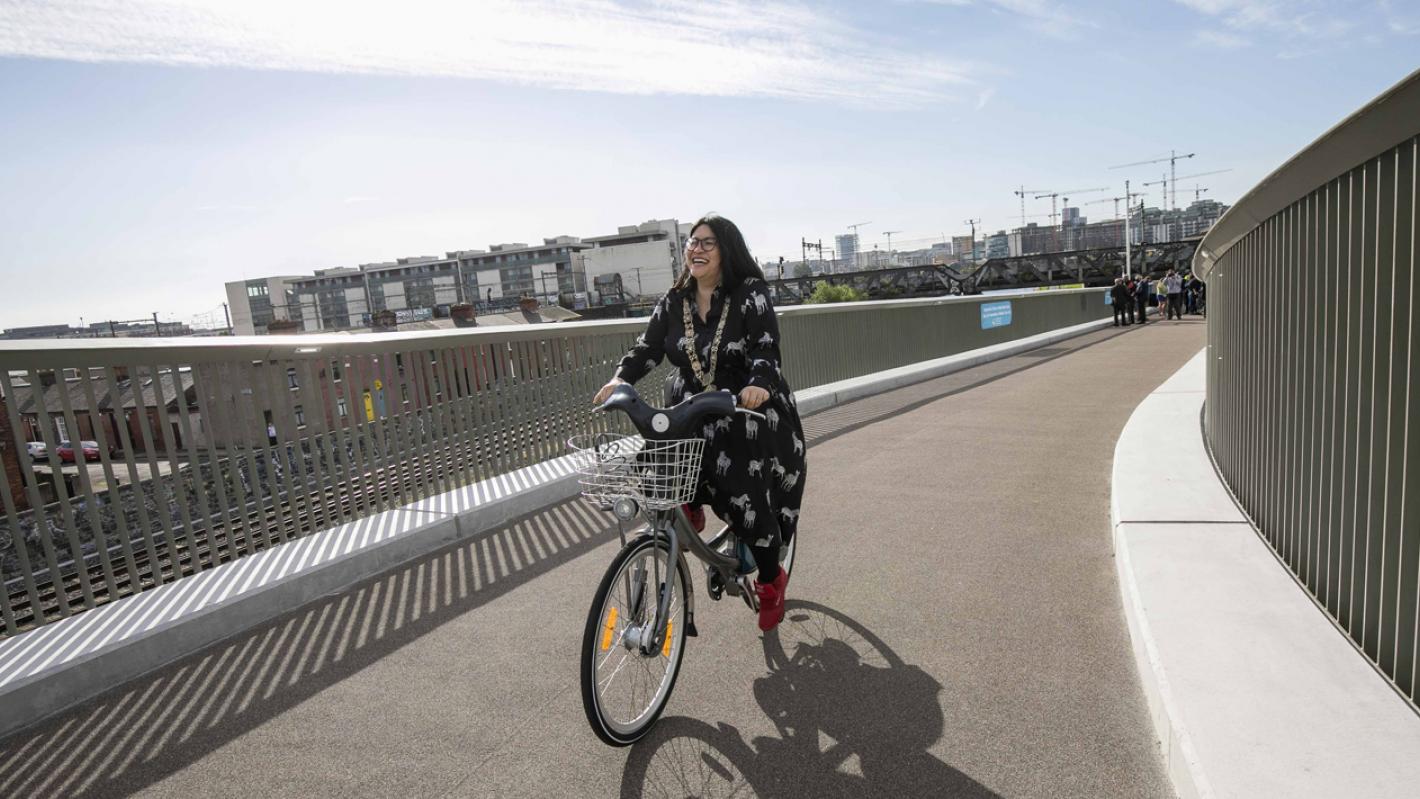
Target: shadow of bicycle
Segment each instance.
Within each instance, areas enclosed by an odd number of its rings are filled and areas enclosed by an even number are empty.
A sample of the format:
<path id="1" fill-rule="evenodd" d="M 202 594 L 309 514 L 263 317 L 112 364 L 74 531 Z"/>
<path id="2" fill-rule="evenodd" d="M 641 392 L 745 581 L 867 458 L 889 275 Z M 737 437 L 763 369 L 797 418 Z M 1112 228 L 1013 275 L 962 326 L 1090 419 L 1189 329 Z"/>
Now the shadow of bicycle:
<path id="1" fill-rule="evenodd" d="M 813 602 L 789 601 L 784 623 L 762 639 L 768 674 L 754 681 L 753 694 L 778 733 L 746 741 L 736 727 L 681 717 L 662 719 L 648 737 L 633 748 L 623 773 L 621 797 L 850 797 L 896 795 L 914 796 L 997 797 L 994 793 L 927 751 L 943 734 L 944 720 L 938 697 L 942 686 L 922 669 L 904 663 L 886 644 L 861 625 L 835 610 Z"/>

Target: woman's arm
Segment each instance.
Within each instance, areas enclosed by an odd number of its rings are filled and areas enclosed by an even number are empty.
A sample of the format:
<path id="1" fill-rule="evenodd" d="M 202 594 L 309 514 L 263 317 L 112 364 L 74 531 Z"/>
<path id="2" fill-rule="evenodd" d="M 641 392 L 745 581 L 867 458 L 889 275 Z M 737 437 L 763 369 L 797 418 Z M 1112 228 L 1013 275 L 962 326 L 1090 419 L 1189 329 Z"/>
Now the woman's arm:
<path id="1" fill-rule="evenodd" d="M 760 279 L 747 283 L 747 292 L 741 308 L 743 315 L 750 374 L 747 385 L 769 391 L 777 384 L 780 372 L 779 328 L 767 284 Z"/>
<path id="2" fill-rule="evenodd" d="M 646 329 L 619 363 L 615 377 L 625 382 L 634 384 L 658 365 L 664 357 L 664 343 L 667 331 L 669 312 L 669 294 L 663 296 L 654 309 Z"/>

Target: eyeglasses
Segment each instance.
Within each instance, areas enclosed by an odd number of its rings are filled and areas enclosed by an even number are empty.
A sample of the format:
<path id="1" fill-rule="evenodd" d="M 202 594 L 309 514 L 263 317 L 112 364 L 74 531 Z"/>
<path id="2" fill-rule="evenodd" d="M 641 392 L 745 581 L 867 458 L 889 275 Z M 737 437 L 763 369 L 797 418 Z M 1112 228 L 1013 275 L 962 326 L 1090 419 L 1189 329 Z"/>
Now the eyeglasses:
<path id="1" fill-rule="evenodd" d="M 707 238 L 703 239 L 697 238 L 689 238 L 686 242 L 686 250 L 692 250 L 699 249 L 705 252 L 710 252 L 715 250 L 717 246 L 717 241 L 712 238 Z"/>

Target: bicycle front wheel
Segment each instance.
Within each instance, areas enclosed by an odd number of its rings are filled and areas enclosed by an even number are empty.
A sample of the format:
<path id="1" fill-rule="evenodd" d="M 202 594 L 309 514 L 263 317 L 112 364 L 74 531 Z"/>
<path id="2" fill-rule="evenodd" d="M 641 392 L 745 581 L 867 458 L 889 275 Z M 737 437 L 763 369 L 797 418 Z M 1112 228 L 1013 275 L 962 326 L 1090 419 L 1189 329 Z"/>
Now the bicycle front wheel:
<path id="1" fill-rule="evenodd" d="M 592 729 L 606 744 L 627 746 L 645 735 L 660 716 L 674 687 L 686 645 L 688 573 L 683 558 L 671 564 L 666 541 L 645 535 L 629 543 L 613 560 L 596 592 L 584 630 L 580 671 L 583 706 Z M 663 642 L 647 654 L 640 643 L 657 634 L 655 619 L 660 592 L 668 580 L 671 585 Z"/>

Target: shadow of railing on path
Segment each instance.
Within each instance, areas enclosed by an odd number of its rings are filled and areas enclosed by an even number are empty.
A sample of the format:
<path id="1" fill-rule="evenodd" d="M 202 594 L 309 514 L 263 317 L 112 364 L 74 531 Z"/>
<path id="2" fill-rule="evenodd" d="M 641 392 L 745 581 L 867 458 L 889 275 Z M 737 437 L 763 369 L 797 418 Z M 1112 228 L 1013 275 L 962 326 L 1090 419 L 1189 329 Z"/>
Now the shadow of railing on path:
<path id="1" fill-rule="evenodd" d="M 317 601 L 114 690 L 78 708 L 0 742 L 0 796 L 69 797 L 124 795 L 142 789 L 461 615 L 600 545 L 615 528 L 606 526 L 608 518 L 576 498 L 434 552 L 338 594 Z"/>
<path id="2" fill-rule="evenodd" d="M 780 797 L 942 796 L 992 798 L 999 796 L 928 751 L 942 736 L 947 719 L 938 699 L 942 686 L 923 669 L 904 663 L 890 647 L 865 627 L 836 610 L 817 603 L 791 600 L 780 628 L 762 639 L 768 674 L 754 681 L 754 696 L 774 726 L 778 737 L 761 736 L 746 742 L 737 728 L 683 717 L 663 719 L 646 739 L 635 745 L 624 768 L 621 797 L 745 796 Z"/>

